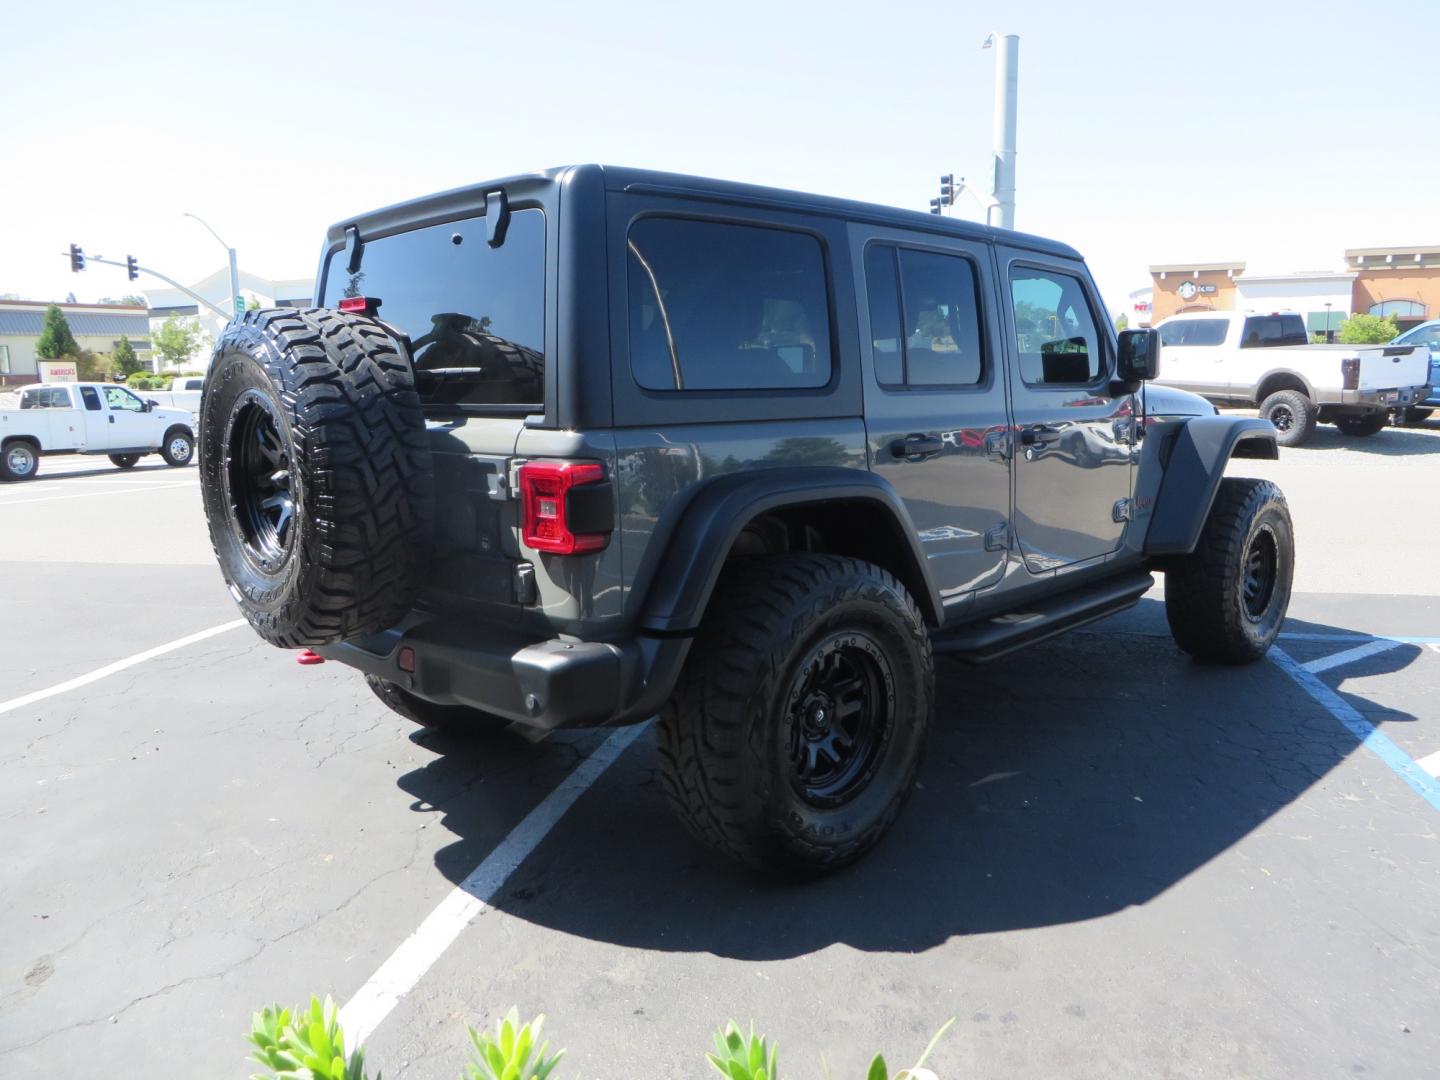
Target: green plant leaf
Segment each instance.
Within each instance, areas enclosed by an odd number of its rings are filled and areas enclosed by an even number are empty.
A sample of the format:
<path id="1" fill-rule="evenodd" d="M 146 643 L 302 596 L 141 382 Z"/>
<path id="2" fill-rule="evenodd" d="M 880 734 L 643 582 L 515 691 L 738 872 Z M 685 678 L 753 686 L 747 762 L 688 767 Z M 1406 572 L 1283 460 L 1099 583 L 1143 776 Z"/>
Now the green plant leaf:
<path id="1" fill-rule="evenodd" d="M 940 1028 L 931 1039 L 917 1062 L 912 1067 L 912 1071 L 920 1069 L 924 1064 L 942 1036 L 956 1021 L 956 1017 L 950 1017 Z"/>
<path id="2" fill-rule="evenodd" d="M 888 1068 L 882 1054 L 878 1053 L 872 1061 L 868 1070 L 866 1080 L 888 1080 Z"/>

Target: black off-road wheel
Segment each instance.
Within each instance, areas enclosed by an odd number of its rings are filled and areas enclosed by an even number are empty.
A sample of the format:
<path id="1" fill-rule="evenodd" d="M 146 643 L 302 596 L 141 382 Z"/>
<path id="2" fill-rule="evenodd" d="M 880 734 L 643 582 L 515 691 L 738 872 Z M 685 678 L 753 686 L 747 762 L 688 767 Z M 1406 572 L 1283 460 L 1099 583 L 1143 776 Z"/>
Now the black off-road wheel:
<path id="1" fill-rule="evenodd" d="M 1172 564 L 1166 572 L 1165 593 L 1167 619 L 1176 644 L 1198 660 L 1242 665 L 1262 658 L 1278 634 L 1288 608 L 1294 569 L 1293 525 L 1284 496 L 1272 482 L 1245 478 L 1225 478 L 1222 482 L 1195 551 Z"/>
<path id="2" fill-rule="evenodd" d="M 1359 415 L 1344 415 L 1337 417 L 1334 422 L 1341 434 L 1353 437 L 1366 437 L 1375 435 L 1387 426 L 1387 415 L 1381 411 Z"/>
<path id="3" fill-rule="evenodd" d="M 843 866 L 867 852 L 893 824 L 914 785 L 933 703 L 933 658 L 924 620 L 905 588 L 885 570 L 855 559 L 824 555 L 754 556 L 736 561 L 721 578 L 676 690 L 661 714 L 657 731 L 662 784 L 672 805 L 693 833 L 715 848 L 761 870 L 794 875 L 815 874 Z"/>
<path id="4" fill-rule="evenodd" d="M 185 427 L 177 426 L 167 431 L 160 449 L 160 455 L 167 465 L 178 468 L 188 466 L 194 457 L 195 442 L 193 434 Z"/>
<path id="5" fill-rule="evenodd" d="M 424 728 L 459 736 L 475 736 L 495 733 L 504 730 L 510 723 L 505 718 L 467 707 L 434 703 L 418 696 L 391 681 L 372 675 L 365 675 L 366 684 L 379 699 L 395 713 Z"/>
<path id="6" fill-rule="evenodd" d="M 1311 437 L 1317 424 L 1318 410 L 1305 394 L 1294 390 L 1282 390 L 1267 396 L 1259 407 L 1259 418 L 1269 420 L 1276 429 L 1277 444 L 1288 447 L 1301 445 Z"/>
<path id="7" fill-rule="evenodd" d="M 417 596 L 428 556 L 433 510 L 433 477 L 422 412 L 408 359 L 387 331 L 369 318 L 322 309 L 259 309 L 232 322 L 219 340 L 201 403 L 201 489 L 213 547 L 230 590 L 248 621 L 265 640 L 282 647 L 323 645 L 372 634 L 397 622 Z"/>
<path id="8" fill-rule="evenodd" d="M 132 468 L 137 464 L 140 459 L 140 454 L 113 454 L 108 456 L 113 465 L 123 470 L 127 470 Z"/>
<path id="9" fill-rule="evenodd" d="M 0 479 L 11 481 L 33 480 L 37 474 L 40 456 L 36 445 L 24 439 L 17 438 L 5 443 L 0 452 Z"/>

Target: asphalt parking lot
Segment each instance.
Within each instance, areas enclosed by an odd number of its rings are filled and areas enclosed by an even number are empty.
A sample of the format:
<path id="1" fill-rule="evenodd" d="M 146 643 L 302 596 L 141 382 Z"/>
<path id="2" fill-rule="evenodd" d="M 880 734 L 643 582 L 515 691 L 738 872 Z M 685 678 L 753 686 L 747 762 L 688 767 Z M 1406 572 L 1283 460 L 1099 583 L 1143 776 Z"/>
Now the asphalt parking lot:
<path id="1" fill-rule="evenodd" d="M 726 1019 L 753 1020 L 779 1042 L 786 1075 L 857 1077 L 876 1048 L 902 1064 L 947 1017 L 959 1018 L 931 1060 L 941 1077 L 1429 1076 L 1440 1064 L 1440 562 L 1440 422 L 1353 441 L 1323 427 L 1312 445 L 1231 471 L 1275 478 L 1290 496 L 1299 550 L 1292 614 L 1273 659 L 1243 670 L 1195 666 L 1168 641 L 1159 589 L 1131 612 L 981 669 L 941 663 L 941 704 L 919 790 L 892 835 L 861 865 L 812 885 L 783 885 L 750 876 L 695 845 L 672 818 L 654 780 L 650 729 L 566 733 L 533 745 L 512 736 L 462 742 L 414 732 L 339 664 L 303 668 L 244 629 L 210 558 L 194 469 L 170 470 L 149 457 L 128 474 L 85 459 L 47 459 L 36 482 L 0 486 L 0 630 L 0 1077 L 88 1074 L 243 1077 L 250 1013 L 264 1004 L 331 992 L 387 1077 L 454 1078 L 465 1060 L 464 1022 L 487 1026 L 510 1006 L 548 1014 L 547 1033 L 570 1050 L 563 1075 L 701 1077 L 711 1029 Z"/>

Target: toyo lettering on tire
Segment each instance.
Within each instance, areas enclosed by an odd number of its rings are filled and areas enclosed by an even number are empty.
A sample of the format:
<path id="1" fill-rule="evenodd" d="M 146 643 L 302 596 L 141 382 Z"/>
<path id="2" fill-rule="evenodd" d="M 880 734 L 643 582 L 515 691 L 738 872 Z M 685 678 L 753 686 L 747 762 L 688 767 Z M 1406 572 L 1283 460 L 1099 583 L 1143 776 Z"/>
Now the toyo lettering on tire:
<path id="1" fill-rule="evenodd" d="M 365 317 L 321 309 L 259 309 L 231 322 L 217 344 L 201 404 L 200 483 L 212 544 L 232 595 L 257 633 L 280 647 L 321 645 L 369 635 L 396 623 L 414 602 L 428 557 L 433 515 L 433 479 L 421 408 L 404 348 L 379 324 Z"/>

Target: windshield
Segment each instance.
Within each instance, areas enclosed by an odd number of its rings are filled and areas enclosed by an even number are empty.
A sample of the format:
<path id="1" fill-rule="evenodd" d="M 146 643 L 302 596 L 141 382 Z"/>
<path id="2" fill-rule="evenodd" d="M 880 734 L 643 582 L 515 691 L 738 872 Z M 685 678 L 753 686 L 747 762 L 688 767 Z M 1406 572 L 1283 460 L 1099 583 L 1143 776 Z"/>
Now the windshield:
<path id="1" fill-rule="evenodd" d="M 379 317 L 410 337 L 418 392 L 428 406 L 542 405 L 544 393 L 545 337 L 545 219 L 542 209 L 532 208 L 514 211 L 501 246 L 488 245 L 484 217 L 436 225 L 365 242 L 358 272 L 348 274 L 344 250 L 330 255 L 321 305 L 335 308 L 344 297 L 365 296 L 380 299 Z"/>

